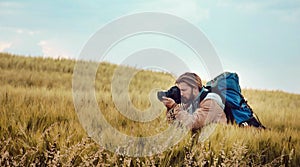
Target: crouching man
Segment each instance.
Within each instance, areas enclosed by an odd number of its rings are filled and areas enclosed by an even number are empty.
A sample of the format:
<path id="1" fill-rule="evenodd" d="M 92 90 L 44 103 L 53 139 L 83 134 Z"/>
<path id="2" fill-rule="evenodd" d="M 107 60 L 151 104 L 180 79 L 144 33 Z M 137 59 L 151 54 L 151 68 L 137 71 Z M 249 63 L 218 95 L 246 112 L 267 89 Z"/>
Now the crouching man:
<path id="1" fill-rule="evenodd" d="M 163 97 L 162 101 L 167 108 L 167 118 L 169 122 L 174 122 L 172 121 L 177 120 L 188 128 L 194 131 L 197 130 L 210 123 L 226 123 L 227 121 L 226 116 L 223 110 L 225 105 L 223 104 L 220 96 L 215 93 L 209 93 L 205 91 L 205 88 L 203 88 L 201 78 L 197 74 L 193 73 L 187 72 L 178 77 L 175 83 L 180 90 L 181 94 L 181 104 L 176 104 L 173 98 Z"/>

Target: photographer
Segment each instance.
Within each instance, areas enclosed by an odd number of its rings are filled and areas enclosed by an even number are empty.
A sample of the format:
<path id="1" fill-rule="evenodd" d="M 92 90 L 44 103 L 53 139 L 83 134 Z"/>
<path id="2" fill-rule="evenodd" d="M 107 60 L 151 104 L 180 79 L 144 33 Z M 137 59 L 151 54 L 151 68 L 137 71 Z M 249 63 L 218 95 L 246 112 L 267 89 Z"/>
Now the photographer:
<path id="1" fill-rule="evenodd" d="M 173 99 L 165 96 L 162 99 L 162 101 L 167 108 L 167 118 L 169 122 L 174 122 L 172 121 L 177 120 L 187 127 L 192 130 L 196 130 L 201 128 L 207 124 L 212 123 L 226 123 L 227 121 L 226 116 L 223 110 L 224 109 L 224 105 L 221 100 L 220 96 L 215 93 L 209 93 L 202 87 L 202 83 L 200 78 L 197 74 L 193 73 L 187 72 L 178 77 L 175 83 L 180 90 L 181 96 L 181 104 L 176 104 Z"/>

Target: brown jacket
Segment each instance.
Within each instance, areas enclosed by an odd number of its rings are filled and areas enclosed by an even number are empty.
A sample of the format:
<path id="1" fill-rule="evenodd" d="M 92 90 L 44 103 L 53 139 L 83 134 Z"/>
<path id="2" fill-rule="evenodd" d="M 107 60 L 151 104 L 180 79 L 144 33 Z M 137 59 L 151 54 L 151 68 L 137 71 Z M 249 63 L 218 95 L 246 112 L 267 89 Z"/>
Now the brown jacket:
<path id="1" fill-rule="evenodd" d="M 178 105 L 173 109 L 175 114 L 174 115 L 176 120 L 180 121 L 181 123 L 187 127 L 192 130 L 197 130 L 210 123 L 226 123 L 227 121 L 226 116 L 223 110 L 222 102 L 218 101 L 218 99 L 208 97 L 206 98 L 200 102 L 199 107 L 191 114 L 185 110 L 184 111 L 184 106 L 180 105 Z M 168 120 L 171 120 L 171 116 L 169 111 L 167 115 Z"/>

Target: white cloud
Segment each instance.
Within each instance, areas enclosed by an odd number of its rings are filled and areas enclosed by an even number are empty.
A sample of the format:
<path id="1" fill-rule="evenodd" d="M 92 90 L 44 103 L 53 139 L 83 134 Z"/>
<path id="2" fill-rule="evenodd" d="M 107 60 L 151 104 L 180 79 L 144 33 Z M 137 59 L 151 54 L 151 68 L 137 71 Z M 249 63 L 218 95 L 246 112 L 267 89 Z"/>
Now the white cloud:
<path id="1" fill-rule="evenodd" d="M 14 31 L 18 34 L 24 34 L 32 36 L 32 35 L 36 35 L 40 33 L 40 31 L 35 31 L 24 29 L 19 29 L 21 28 L 17 29 Z"/>
<path id="2" fill-rule="evenodd" d="M 210 13 L 209 9 L 203 8 L 201 6 L 199 1 L 195 0 L 189 0 L 185 1 L 181 0 L 154 0 L 152 1 L 146 1 L 145 3 L 139 4 L 136 8 L 140 11 L 146 11 L 161 12 L 173 14 L 177 16 L 181 17 L 194 23 L 198 23 L 204 20 L 210 19 L 209 18 Z"/>
<path id="3" fill-rule="evenodd" d="M 222 7 L 230 8 L 230 7 L 241 12 L 254 13 L 262 9 L 268 4 L 268 0 L 264 1 L 242 1 L 224 0 L 218 0 L 217 2 L 217 6 Z"/>
<path id="4" fill-rule="evenodd" d="M 25 31 L 21 29 L 17 29 L 16 32 L 18 34 L 23 34 L 24 32 Z"/>
<path id="5" fill-rule="evenodd" d="M 31 35 L 35 35 L 41 33 L 38 31 L 28 31 L 28 34 Z"/>
<path id="6" fill-rule="evenodd" d="M 290 23 L 300 22 L 300 7 L 298 10 L 284 11 L 274 11 L 274 15 L 275 13 L 279 18 L 282 21 Z"/>
<path id="7" fill-rule="evenodd" d="M 60 45 L 59 44 L 56 40 L 43 40 L 41 41 L 37 44 L 41 47 L 43 54 L 44 57 L 61 58 L 68 58 L 72 57 L 71 53 L 67 51 Z"/>
<path id="8" fill-rule="evenodd" d="M 1 1 L 0 3 L 0 7 L 8 8 L 11 7 L 20 7 L 23 5 L 21 3 L 8 1 Z"/>
<path id="9" fill-rule="evenodd" d="M 248 1 L 248 2 L 241 3 L 236 5 L 237 10 L 247 12 L 256 12 L 260 10 L 264 7 L 264 4 L 255 2 L 252 2 Z"/>
<path id="10" fill-rule="evenodd" d="M 19 12 L 17 11 L 24 7 L 24 4 L 20 2 L 3 1 L 2 1 L 0 1 L 0 15 L 11 15 Z"/>
<path id="11" fill-rule="evenodd" d="M 0 52 L 2 52 L 6 49 L 11 47 L 12 43 L 10 42 L 1 42 L 0 40 Z"/>
<path id="12" fill-rule="evenodd" d="M 291 15 L 283 17 L 283 19 L 288 20 L 286 21 L 299 22 L 300 14 L 300 10 L 295 11 L 291 12 Z"/>
<path id="13" fill-rule="evenodd" d="M 300 0 L 284 0 L 286 1 L 278 0 L 268 0 L 260 1 L 262 0 L 247 1 L 243 1 L 223 0 L 218 0 L 217 2 L 217 6 L 227 8 L 231 8 L 238 11 L 239 12 L 241 12 L 249 14 L 268 13 L 273 16 L 277 17 L 279 20 L 287 22 L 299 22 L 300 14 Z"/>

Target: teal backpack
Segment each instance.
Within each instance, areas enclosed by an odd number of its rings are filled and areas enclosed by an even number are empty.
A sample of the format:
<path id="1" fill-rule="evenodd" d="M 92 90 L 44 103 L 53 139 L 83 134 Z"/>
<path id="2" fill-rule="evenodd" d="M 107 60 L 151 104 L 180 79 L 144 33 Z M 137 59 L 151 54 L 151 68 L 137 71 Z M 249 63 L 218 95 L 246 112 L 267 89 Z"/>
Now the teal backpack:
<path id="1" fill-rule="evenodd" d="M 224 111 L 226 115 L 228 122 L 237 124 L 240 126 L 251 126 L 264 129 L 266 128 L 262 124 L 258 118 L 254 113 L 252 109 L 247 103 L 247 102 L 241 93 L 241 89 L 239 83 L 239 78 L 237 74 L 235 73 L 228 72 L 224 72 L 207 83 L 205 87 L 208 91 L 209 92 L 213 92 L 218 94 L 221 98 L 225 107 Z"/>

